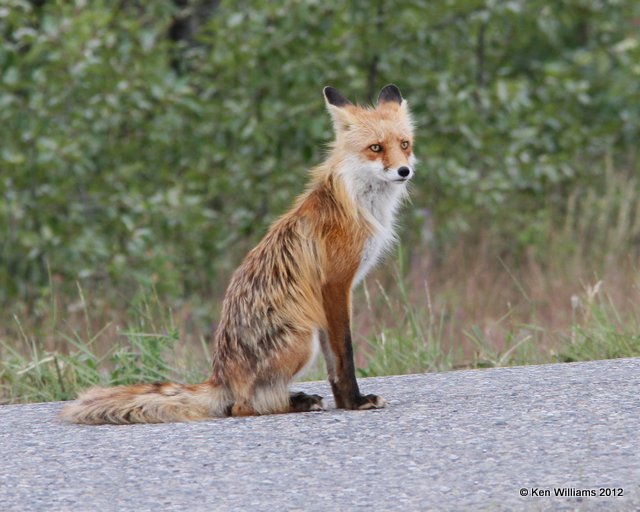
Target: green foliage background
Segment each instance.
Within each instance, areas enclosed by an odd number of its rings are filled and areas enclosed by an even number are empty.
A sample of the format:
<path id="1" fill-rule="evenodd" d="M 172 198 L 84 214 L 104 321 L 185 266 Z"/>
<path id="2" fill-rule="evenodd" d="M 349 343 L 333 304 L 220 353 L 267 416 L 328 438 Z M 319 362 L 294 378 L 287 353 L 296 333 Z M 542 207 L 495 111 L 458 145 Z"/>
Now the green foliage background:
<path id="1" fill-rule="evenodd" d="M 50 1 L 1 0 L 0 11 L 0 303 L 35 298 L 52 276 L 71 286 L 79 278 L 118 286 L 155 281 L 162 295 L 218 294 L 225 284 L 218 281 L 303 188 L 308 168 L 320 162 L 332 136 L 320 89 L 330 83 L 360 102 L 369 102 L 384 83 L 397 82 L 412 107 L 418 127 L 417 154 L 421 161 L 412 196 L 414 206 L 406 215 L 406 240 L 417 235 L 427 207 L 438 223 L 437 242 L 481 225 L 490 226 L 512 250 L 539 241 L 541 215 L 565 208 L 568 194 L 602 188 L 606 160 L 620 173 L 636 174 L 640 116 L 640 3 L 631 0 L 503 1 L 265 1 Z M 184 38 L 169 37 L 178 20 L 191 27 Z"/>

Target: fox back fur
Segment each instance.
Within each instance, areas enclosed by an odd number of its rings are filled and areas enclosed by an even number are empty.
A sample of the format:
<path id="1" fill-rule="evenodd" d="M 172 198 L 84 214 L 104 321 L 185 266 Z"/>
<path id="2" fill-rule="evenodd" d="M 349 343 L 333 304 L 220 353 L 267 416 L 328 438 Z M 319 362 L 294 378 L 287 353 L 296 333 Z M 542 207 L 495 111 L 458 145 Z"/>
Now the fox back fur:
<path id="1" fill-rule="evenodd" d="M 336 137 L 326 161 L 312 171 L 312 181 L 290 211 L 273 224 L 264 238 L 248 255 L 232 277 L 224 298 L 220 321 L 214 334 L 212 375 L 207 382 L 195 385 L 162 383 L 89 389 L 64 408 L 62 417 L 69 421 L 88 424 L 115 423 L 145 423 L 183 421 L 220 417 L 320 410 L 324 409 L 323 397 L 288 391 L 289 382 L 310 364 L 315 354 L 321 349 L 325 358 L 336 406 L 349 409 L 366 409 L 384 407 L 387 401 L 376 395 L 361 395 L 355 376 L 350 326 L 352 288 L 365 276 L 394 241 L 394 221 L 396 212 L 406 194 L 406 185 L 414 173 L 413 130 L 407 103 L 395 85 L 388 85 L 381 90 L 376 108 L 356 106 L 330 86 L 324 89 L 325 102 L 333 121 Z"/>

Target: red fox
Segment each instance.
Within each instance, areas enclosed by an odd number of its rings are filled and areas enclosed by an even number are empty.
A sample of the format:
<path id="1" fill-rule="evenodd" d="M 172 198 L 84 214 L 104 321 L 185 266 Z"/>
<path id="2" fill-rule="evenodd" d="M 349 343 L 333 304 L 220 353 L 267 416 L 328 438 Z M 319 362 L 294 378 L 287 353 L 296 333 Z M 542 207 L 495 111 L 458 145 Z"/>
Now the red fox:
<path id="1" fill-rule="evenodd" d="M 310 365 L 320 348 L 323 352 L 336 407 L 348 409 L 372 409 L 386 407 L 386 400 L 374 394 L 361 395 L 355 375 L 350 323 L 352 291 L 394 241 L 394 219 L 399 206 L 407 194 L 407 182 L 414 176 L 413 129 L 407 103 L 396 86 L 391 84 L 381 89 L 375 109 L 354 105 L 334 88 L 326 86 L 323 91 L 327 108 L 332 118 L 336 137 L 326 161 L 313 170 L 311 183 L 290 211 L 273 224 L 264 238 L 248 255 L 232 277 L 224 298 L 220 320 L 214 336 L 212 375 L 206 383 L 192 385 L 162 383 L 89 389 L 64 408 L 61 417 L 72 422 L 90 424 L 152 423 L 197 420 L 209 418 L 323 410 L 325 406 L 322 396 L 288 391 L 289 382 Z"/>

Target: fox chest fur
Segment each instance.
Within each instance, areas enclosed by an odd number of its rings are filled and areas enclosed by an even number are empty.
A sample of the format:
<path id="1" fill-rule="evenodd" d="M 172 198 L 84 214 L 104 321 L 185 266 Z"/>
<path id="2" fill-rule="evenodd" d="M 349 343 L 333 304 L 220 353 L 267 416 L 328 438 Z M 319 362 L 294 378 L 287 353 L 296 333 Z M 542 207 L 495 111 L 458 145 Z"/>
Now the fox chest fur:
<path id="1" fill-rule="evenodd" d="M 397 211 L 407 190 L 385 182 L 374 182 L 354 184 L 347 182 L 350 189 L 350 194 L 354 199 L 360 210 L 365 222 L 370 226 L 371 232 L 364 242 L 360 257 L 360 261 L 351 287 L 357 286 L 375 266 L 378 261 L 390 250 L 396 240 L 395 229 L 395 220 Z"/>

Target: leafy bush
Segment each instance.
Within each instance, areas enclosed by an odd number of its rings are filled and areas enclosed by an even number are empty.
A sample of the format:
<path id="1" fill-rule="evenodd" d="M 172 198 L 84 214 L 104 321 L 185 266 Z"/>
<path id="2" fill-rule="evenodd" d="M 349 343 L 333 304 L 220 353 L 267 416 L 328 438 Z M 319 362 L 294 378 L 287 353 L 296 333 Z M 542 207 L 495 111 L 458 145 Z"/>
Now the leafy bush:
<path id="1" fill-rule="evenodd" d="M 635 173 L 640 107 L 640 45 L 634 24 L 640 19 L 638 2 L 586 0 L 551 3 L 542 1 L 432 2 L 414 0 L 397 5 L 387 2 L 229 2 L 191 2 L 181 11 L 172 2 L 44 1 L 7 0 L 0 9 L 0 141 L 0 231 L 3 239 L 0 250 L 0 301 L 35 296 L 48 281 L 48 267 L 56 278 L 68 283 L 87 278 L 118 283 L 156 282 L 163 294 L 218 293 L 216 277 L 226 274 L 241 254 L 302 189 L 307 168 L 319 161 L 331 136 L 319 89 L 329 82 L 365 103 L 384 82 L 397 81 L 413 107 L 418 128 L 419 170 L 413 204 L 429 206 L 445 238 L 482 218 L 525 245 L 535 240 L 530 216 L 544 206 L 564 207 L 567 191 L 601 187 L 604 156 L 614 159 L 617 168 Z M 178 19 L 192 18 L 193 33 L 178 42 L 167 36 Z"/>

